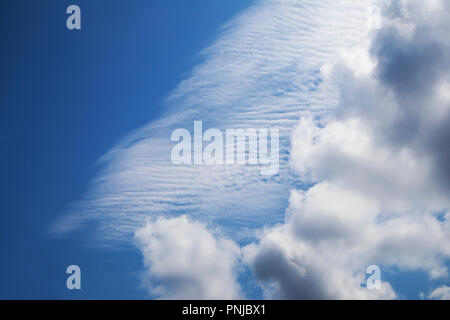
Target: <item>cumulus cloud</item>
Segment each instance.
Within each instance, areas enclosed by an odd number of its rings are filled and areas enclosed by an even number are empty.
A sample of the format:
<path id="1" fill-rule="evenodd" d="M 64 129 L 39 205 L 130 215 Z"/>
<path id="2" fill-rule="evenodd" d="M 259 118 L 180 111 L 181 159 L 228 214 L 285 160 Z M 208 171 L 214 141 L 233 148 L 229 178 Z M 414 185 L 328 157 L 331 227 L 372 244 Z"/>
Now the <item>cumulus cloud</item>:
<path id="1" fill-rule="evenodd" d="M 438 300 L 450 300 L 450 287 L 446 286 L 442 286 L 438 288 L 437 288 L 430 293 L 428 297 L 431 299 Z"/>
<path id="2" fill-rule="evenodd" d="M 450 258 L 450 226 L 449 201 L 450 189 L 448 184 L 450 112 L 447 88 L 450 73 L 448 61 L 449 39 L 442 33 L 449 28 L 450 5 L 443 2 L 389 1 L 384 8 L 384 27 L 372 37 L 371 41 L 340 52 L 336 59 L 321 67 L 330 87 L 334 86 L 340 95 L 336 110 L 321 115 L 305 114 L 293 134 L 290 164 L 303 180 L 313 185 L 307 191 L 293 189 L 284 225 L 265 231 L 258 244 L 245 247 L 246 261 L 250 264 L 269 297 L 292 298 L 392 298 L 396 295 L 388 283 L 384 283 L 381 290 L 374 292 L 362 287 L 366 266 L 376 264 L 385 268 L 396 267 L 402 270 L 424 270 L 432 278 L 442 278 L 449 275 L 445 264 Z M 446 288 L 441 288 L 431 297 L 444 295 Z"/>
<path id="3" fill-rule="evenodd" d="M 152 296 L 163 299 L 235 299 L 240 297 L 240 287 L 237 282 L 237 265 L 240 255 L 240 249 L 233 241 L 220 237 L 216 237 L 209 231 L 203 223 L 191 221 L 185 215 L 175 218 L 158 218 L 157 220 L 148 222 L 145 226 L 136 231 L 135 238 L 143 256 L 146 270 L 143 276 L 144 282 Z"/>
<path id="4" fill-rule="evenodd" d="M 298 299 L 363 299 L 394 298 L 396 294 L 388 283 L 382 282 L 381 290 L 371 290 L 364 288 L 366 267 L 372 264 L 372 257 L 367 252 L 367 244 L 377 239 L 371 239 L 375 234 L 363 228 L 374 216 L 375 208 L 371 202 L 357 194 L 341 190 L 324 183 L 315 186 L 306 192 L 296 191 L 292 193 L 286 219 L 286 223 L 275 228 L 269 229 L 263 234 L 259 243 L 250 245 L 244 248 L 245 261 L 252 267 L 255 276 L 263 286 L 267 298 Z"/>

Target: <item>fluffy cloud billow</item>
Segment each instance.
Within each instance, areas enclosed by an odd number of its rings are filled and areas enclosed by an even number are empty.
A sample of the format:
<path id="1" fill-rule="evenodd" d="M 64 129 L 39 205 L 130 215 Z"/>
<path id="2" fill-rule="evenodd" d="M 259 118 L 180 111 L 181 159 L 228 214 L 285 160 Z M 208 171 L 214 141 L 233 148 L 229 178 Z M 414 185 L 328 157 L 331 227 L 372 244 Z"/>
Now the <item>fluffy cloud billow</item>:
<path id="1" fill-rule="evenodd" d="M 144 282 L 148 289 L 151 296 L 164 299 L 235 299 L 240 297 L 240 287 L 236 280 L 237 268 L 240 255 L 240 249 L 235 243 L 224 238 L 216 238 L 206 227 L 203 223 L 191 221 L 185 215 L 175 218 L 160 218 L 154 221 L 150 221 L 142 228 L 136 231 L 135 237 L 138 246 L 142 253 L 146 270 L 143 275 Z"/>
<path id="2" fill-rule="evenodd" d="M 446 286 L 442 286 L 438 288 L 437 288 L 431 292 L 429 296 L 427 296 L 431 299 L 438 300 L 450 300 L 450 287 Z"/>
<path id="3" fill-rule="evenodd" d="M 449 276 L 445 263 L 450 257 L 449 170 L 450 104 L 448 87 L 450 76 L 448 62 L 449 38 L 442 33 L 450 27 L 450 15 L 448 2 L 391 1 L 384 8 L 383 28 L 373 35 L 368 44 L 342 51 L 332 64 L 324 66 L 329 87 L 336 87 L 340 95 L 339 102 L 335 110 L 324 115 L 305 114 L 292 136 L 291 167 L 314 186 L 305 191 L 293 190 L 285 224 L 266 231 L 257 245 L 248 246 L 244 251 L 257 279 L 262 283 L 268 297 L 283 298 L 394 298 L 396 294 L 389 284 L 384 283 L 381 290 L 374 292 L 362 288 L 365 269 L 368 265 L 375 264 L 407 270 L 421 270 L 427 272 L 430 278 L 444 280 Z M 445 286 L 432 292 L 431 298 L 446 296 Z"/>

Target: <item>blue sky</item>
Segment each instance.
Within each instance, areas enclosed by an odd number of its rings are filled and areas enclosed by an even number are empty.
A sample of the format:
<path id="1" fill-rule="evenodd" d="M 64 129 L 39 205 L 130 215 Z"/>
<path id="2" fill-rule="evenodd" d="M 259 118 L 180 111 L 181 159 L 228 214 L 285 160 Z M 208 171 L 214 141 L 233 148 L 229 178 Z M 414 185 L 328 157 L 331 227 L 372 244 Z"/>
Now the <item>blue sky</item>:
<path id="1" fill-rule="evenodd" d="M 450 221 L 448 147 L 450 120 L 450 72 L 447 31 L 450 6 L 443 1 L 320 1 L 137 1 L 80 1 L 82 30 L 66 29 L 68 1 L 24 1 L 0 0 L 1 59 L 0 64 L 1 224 L 0 298 L 66 299 L 217 298 L 289 298 L 336 299 L 449 298 Z M 202 120 L 204 128 L 275 128 L 280 130 L 280 168 L 274 176 L 261 176 L 258 168 L 247 166 L 175 166 L 170 160 L 170 135 L 176 127 L 192 130 L 194 120 Z M 365 289 L 366 268 L 374 263 L 382 268 L 382 288 L 372 291 Z M 74 263 L 82 269 L 82 290 L 67 290 L 65 268 Z M 367 13 L 382 15 L 382 23 L 370 30 Z"/>
<path id="2" fill-rule="evenodd" d="M 55 238 L 47 232 L 52 222 L 67 209 L 68 205 L 82 196 L 98 169 L 97 160 L 128 132 L 157 117 L 161 111 L 161 101 L 179 82 L 199 58 L 197 53 L 216 37 L 218 28 L 237 12 L 248 5 L 247 1 L 208 2 L 200 1 L 106 1 L 76 1 L 82 10 L 82 31 L 69 31 L 66 27 L 66 8 L 72 1 L 0 1 L 1 50 L 0 103 L 1 182 L 1 275 L 0 298 L 142 298 L 146 293 L 139 289 L 138 271 L 142 263 L 138 251 L 107 250 L 95 248 L 85 239 L 88 235 L 71 238 Z M 65 267 L 75 263 L 82 267 L 84 289 L 80 292 L 70 291 L 65 288 Z"/>

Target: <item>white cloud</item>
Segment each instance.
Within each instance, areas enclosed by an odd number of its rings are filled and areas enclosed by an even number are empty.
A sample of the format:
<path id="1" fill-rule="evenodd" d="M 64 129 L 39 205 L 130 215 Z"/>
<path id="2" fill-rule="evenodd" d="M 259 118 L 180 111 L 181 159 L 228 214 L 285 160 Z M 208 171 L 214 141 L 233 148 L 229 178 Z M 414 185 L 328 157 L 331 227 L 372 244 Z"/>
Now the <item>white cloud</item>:
<path id="1" fill-rule="evenodd" d="M 204 61 L 195 67 L 192 72 L 169 96 L 165 104 L 166 109 L 162 118 L 130 134 L 102 159 L 103 169 L 95 180 L 86 197 L 73 206 L 72 213 L 78 217 L 66 219 L 62 224 L 71 224 L 75 221 L 99 221 L 100 238 L 104 240 L 129 240 L 135 230 L 141 226 L 149 216 L 175 216 L 186 214 L 205 221 L 226 221 L 224 229 L 233 238 L 253 236 L 251 231 L 282 220 L 291 185 L 298 183 L 287 165 L 291 130 L 305 110 L 320 112 L 336 103 L 336 95 L 321 86 L 320 68 L 342 49 L 358 43 L 367 36 L 366 15 L 367 1 L 336 0 L 314 1 L 270 1 L 259 1 L 235 17 L 223 27 L 216 41 L 202 53 Z M 205 128 L 280 128 L 280 175 L 272 177 L 261 177 L 260 170 L 249 166 L 230 167 L 198 166 L 176 166 L 171 163 L 171 132 L 178 127 L 192 130 L 193 120 L 202 120 Z M 66 230 L 73 226 L 62 226 L 59 230 Z"/>
<path id="2" fill-rule="evenodd" d="M 300 173 L 303 180 L 314 182 L 329 180 L 340 186 L 363 192 L 379 203 L 381 209 L 389 213 L 403 211 L 413 208 L 418 209 L 425 208 L 430 211 L 436 212 L 445 210 L 449 204 L 446 190 L 437 183 L 434 173 L 434 163 L 431 154 L 416 154 L 416 150 L 408 145 L 393 145 L 381 138 L 384 133 L 376 131 L 372 121 L 354 115 L 341 118 L 331 117 L 316 121 L 309 117 L 302 118 L 299 125 L 293 134 L 291 166 Z"/>
<path id="3" fill-rule="evenodd" d="M 450 300 L 450 287 L 446 286 L 442 286 L 438 288 L 437 288 L 430 293 L 428 297 L 428 298 L 438 300 Z"/>
<path id="4" fill-rule="evenodd" d="M 252 267 L 256 279 L 260 281 L 268 298 L 363 299 L 394 298 L 396 295 L 388 283 L 383 283 L 382 290 L 370 290 L 363 288 L 366 268 L 370 265 L 376 264 L 385 268 L 396 267 L 402 270 L 424 270 L 433 278 L 448 276 L 445 261 L 450 258 L 449 244 L 450 240 L 449 214 L 442 223 L 431 215 L 409 212 L 392 216 L 384 215 L 380 203 L 362 192 L 341 187 L 328 182 L 320 182 L 307 191 L 293 191 L 291 197 L 284 224 L 267 230 L 260 238 L 260 242 L 244 248 L 245 261 Z"/>
<path id="5" fill-rule="evenodd" d="M 449 167 L 442 159 L 449 160 L 448 152 L 449 122 L 450 117 L 448 101 L 442 91 L 450 74 L 448 63 L 448 37 L 440 37 L 440 31 L 444 22 L 448 29 L 449 6 L 445 6 L 446 14 L 424 18 L 425 13 L 415 1 L 394 1 L 386 6 L 391 9 L 397 5 L 399 10 L 392 19 L 384 18 L 385 27 L 373 38 L 370 47 L 359 46 L 346 52 L 322 69 L 326 73 L 329 87 L 335 87 L 340 96 L 337 108 L 331 113 L 304 115 L 292 136 L 291 167 L 299 173 L 302 180 L 314 185 L 306 191 L 292 191 L 290 203 L 284 224 L 266 231 L 260 238 L 259 244 L 248 246 L 244 251 L 246 259 L 269 297 L 291 298 L 392 298 L 396 295 L 386 282 L 382 290 L 374 292 L 361 287 L 367 265 L 376 264 L 384 268 L 395 267 L 401 270 L 423 270 L 432 278 L 448 277 L 448 271 L 445 264 L 450 258 L 450 226 L 449 201 L 450 189 L 448 185 Z M 411 24 L 415 27 L 405 34 L 403 22 Z M 443 288 L 436 295 L 442 295 Z"/>
<path id="6" fill-rule="evenodd" d="M 328 235 L 322 239 L 310 233 L 305 236 L 310 238 L 306 241 L 297 231 L 291 221 L 283 225 L 268 230 L 263 234 L 259 243 L 250 245 L 243 249 L 245 262 L 251 266 L 255 277 L 263 287 L 266 298 L 275 299 L 384 299 L 395 298 L 396 294 L 388 283 L 382 282 L 381 290 L 370 290 L 363 287 L 365 283 L 365 270 L 368 265 L 354 259 L 354 254 L 363 253 L 363 250 L 354 251 L 351 245 L 332 235 Z M 329 232 L 330 226 L 320 225 L 326 229 L 321 231 Z"/>
<path id="7" fill-rule="evenodd" d="M 191 221 L 185 216 L 169 219 L 160 218 L 147 224 L 136 232 L 135 238 L 143 256 L 146 269 L 144 276 L 144 282 L 148 285 L 149 293 L 153 296 L 163 299 L 235 299 L 240 297 L 240 288 L 237 282 L 237 265 L 240 255 L 240 248 L 233 242 L 224 238 L 216 237 L 202 223 Z"/>

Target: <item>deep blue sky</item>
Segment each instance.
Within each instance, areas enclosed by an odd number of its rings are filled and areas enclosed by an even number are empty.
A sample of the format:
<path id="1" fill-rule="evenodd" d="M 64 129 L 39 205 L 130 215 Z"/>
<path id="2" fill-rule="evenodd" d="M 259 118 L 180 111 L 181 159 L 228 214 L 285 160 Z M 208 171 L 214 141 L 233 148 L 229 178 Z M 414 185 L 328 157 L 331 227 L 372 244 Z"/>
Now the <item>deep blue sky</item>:
<path id="1" fill-rule="evenodd" d="M 70 1 L 56 0 L 36 1 L 0 0 L 0 146 L 2 150 L 0 160 L 0 223 L 1 233 L 0 298 L 145 298 L 146 294 L 139 286 L 139 271 L 143 268 L 138 251 L 97 248 L 81 236 L 58 239 L 48 233 L 49 227 L 67 208 L 70 203 L 80 199 L 98 170 L 96 161 L 126 134 L 158 116 L 163 108 L 162 100 L 189 72 L 199 60 L 198 53 L 215 39 L 219 27 L 235 14 L 249 5 L 250 1 L 237 0 L 215 1 L 193 0 L 156 1 L 126 0 L 116 1 L 84 0 Z M 71 264 L 78 264 L 82 270 L 82 291 L 67 291 L 65 268 Z M 71 4 L 80 5 L 82 13 L 82 30 L 69 31 L 66 27 L 66 7 Z"/>

